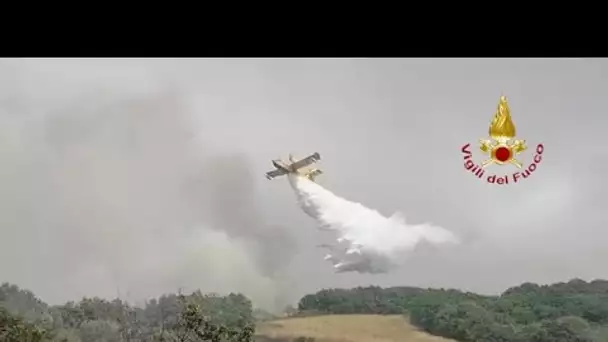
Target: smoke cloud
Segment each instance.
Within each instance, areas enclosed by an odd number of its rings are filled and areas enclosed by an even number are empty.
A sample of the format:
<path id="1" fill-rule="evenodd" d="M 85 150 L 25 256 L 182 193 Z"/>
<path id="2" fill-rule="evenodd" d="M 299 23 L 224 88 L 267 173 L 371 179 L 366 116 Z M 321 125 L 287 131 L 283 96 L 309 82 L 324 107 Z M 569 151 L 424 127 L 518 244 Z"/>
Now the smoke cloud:
<path id="1" fill-rule="evenodd" d="M 3 87 L 0 97 L 0 185 L 2 192 L 0 199 L 0 282 L 7 281 L 32 290 L 44 300 L 54 304 L 87 296 L 116 297 L 136 302 L 168 292 L 201 290 L 205 292 L 242 292 L 251 298 L 255 304 L 267 309 L 281 308 L 293 297 L 283 271 L 297 250 L 293 237 L 285 227 L 268 222 L 258 206 L 260 194 L 252 184 L 250 161 L 235 147 L 219 149 L 200 133 L 200 117 L 208 127 L 217 108 L 191 109 L 191 94 L 163 78 L 162 64 L 148 70 L 143 63 L 121 69 L 117 63 L 93 61 L 85 68 L 79 68 L 79 61 L 12 61 L 0 62 L 0 75 L 14 75 L 12 86 Z M 0 83 L 11 84 L 10 77 Z M 172 71 L 173 78 L 183 76 Z"/>
<path id="2" fill-rule="evenodd" d="M 397 267 L 404 261 L 407 254 L 414 250 L 417 245 L 424 242 L 439 246 L 448 243 L 457 243 L 458 239 L 453 233 L 443 228 L 429 224 L 423 224 L 415 225 L 407 224 L 404 216 L 398 212 L 387 218 L 375 210 L 366 207 L 359 203 L 352 202 L 335 195 L 318 184 L 302 176 L 290 174 L 289 181 L 296 194 L 299 203 L 303 211 L 316 220 L 320 229 L 332 231 L 338 235 L 337 244 L 324 244 L 319 247 L 326 248 L 329 252 L 324 259 L 331 262 L 336 272 L 382 273 L 386 273 Z"/>

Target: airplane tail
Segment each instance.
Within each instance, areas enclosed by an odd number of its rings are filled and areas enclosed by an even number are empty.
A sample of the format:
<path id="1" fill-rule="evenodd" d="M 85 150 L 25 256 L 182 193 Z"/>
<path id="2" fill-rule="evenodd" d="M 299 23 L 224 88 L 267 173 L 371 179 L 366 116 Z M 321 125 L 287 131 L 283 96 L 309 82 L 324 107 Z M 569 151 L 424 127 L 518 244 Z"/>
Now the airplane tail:
<path id="1" fill-rule="evenodd" d="M 315 168 L 310 170 L 309 170 L 306 172 L 304 174 L 305 177 L 314 182 L 316 177 L 319 175 L 323 174 L 323 172 L 319 169 Z"/>

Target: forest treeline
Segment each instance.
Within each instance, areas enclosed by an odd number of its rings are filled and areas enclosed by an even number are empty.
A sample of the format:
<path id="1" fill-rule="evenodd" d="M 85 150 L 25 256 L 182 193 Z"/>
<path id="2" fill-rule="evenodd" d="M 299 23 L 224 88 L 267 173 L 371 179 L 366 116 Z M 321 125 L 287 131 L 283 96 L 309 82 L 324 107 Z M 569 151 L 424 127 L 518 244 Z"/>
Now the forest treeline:
<path id="1" fill-rule="evenodd" d="M 568 282 L 545 285 L 526 283 L 509 289 L 498 296 L 488 296 L 448 289 L 425 289 L 413 287 L 362 287 L 351 289 L 328 289 L 304 296 L 299 303 L 294 315 L 341 314 L 401 314 L 417 327 L 432 334 L 467 342 L 608 342 L 608 281 L 596 280 L 591 282 L 575 279 Z M 110 301 L 98 298 L 88 298 L 56 306 L 47 305 L 29 291 L 10 284 L 1 284 L 0 289 L 0 342 L 75 342 L 212 341 L 253 342 L 255 315 L 251 301 L 241 294 L 230 294 L 226 296 L 196 292 L 188 295 L 170 294 L 148 301 L 143 307 L 132 306 L 118 299 Z"/>
<path id="2" fill-rule="evenodd" d="M 542 286 L 531 283 L 525 283 L 507 290 L 499 296 L 485 296 L 456 290 L 436 289 L 425 289 L 410 287 L 393 287 L 389 288 L 371 287 L 346 289 L 329 289 L 305 296 L 299 301 L 298 310 L 301 315 L 314 314 L 404 314 L 412 324 L 432 334 L 467 342 L 608 342 L 608 280 L 595 280 L 589 283 L 577 278 L 568 282 Z"/>
<path id="3" fill-rule="evenodd" d="M 50 306 L 40 300 L 30 291 L 5 283 L 0 286 L 0 341 L 5 342 L 128 342 L 161 341 L 172 342 L 201 341 L 218 342 L 222 341 L 245 342 L 252 341 L 254 329 L 253 309 L 251 301 L 241 294 L 231 294 L 224 296 L 213 294 L 202 294 L 199 290 L 189 295 L 170 294 L 148 301 L 144 307 L 132 306 L 118 299 L 110 301 L 98 298 L 85 298 L 78 302 L 71 302 L 57 306 Z"/>

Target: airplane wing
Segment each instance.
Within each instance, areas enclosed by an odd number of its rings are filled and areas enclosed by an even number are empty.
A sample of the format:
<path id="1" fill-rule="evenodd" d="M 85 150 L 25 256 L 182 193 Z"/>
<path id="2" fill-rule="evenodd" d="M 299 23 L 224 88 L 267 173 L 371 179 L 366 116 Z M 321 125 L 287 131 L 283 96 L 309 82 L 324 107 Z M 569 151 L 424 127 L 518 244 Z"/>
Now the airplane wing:
<path id="1" fill-rule="evenodd" d="M 305 167 L 321 159 L 319 153 L 315 153 L 311 155 L 292 164 L 291 167 L 295 170 Z"/>
<path id="2" fill-rule="evenodd" d="M 275 169 L 277 170 L 273 170 L 266 173 L 266 177 L 269 179 L 276 178 L 274 177 L 280 176 L 286 174 L 286 171 L 282 169 Z"/>

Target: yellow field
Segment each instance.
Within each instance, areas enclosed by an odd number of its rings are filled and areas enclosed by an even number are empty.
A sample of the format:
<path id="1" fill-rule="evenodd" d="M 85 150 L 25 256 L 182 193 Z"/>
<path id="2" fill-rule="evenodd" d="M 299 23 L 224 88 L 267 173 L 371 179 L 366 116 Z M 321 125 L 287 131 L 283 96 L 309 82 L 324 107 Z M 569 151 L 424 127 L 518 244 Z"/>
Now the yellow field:
<path id="1" fill-rule="evenodd" d="M 418 330 L 409 324 L 403 316 L 357 315 L 325 315 L 308 317 L 282 319 L 260 323 L 256 328 L 256 335 L 266 338 L 270 341 L 275 340 L 289 341 L 298 337 L 314 337 L 316 342 L 439 342 L 448 342 L 453 340 L 432 336 Z M 266 339 L 260 339 L 260 341 L 265 341 Z"/>

